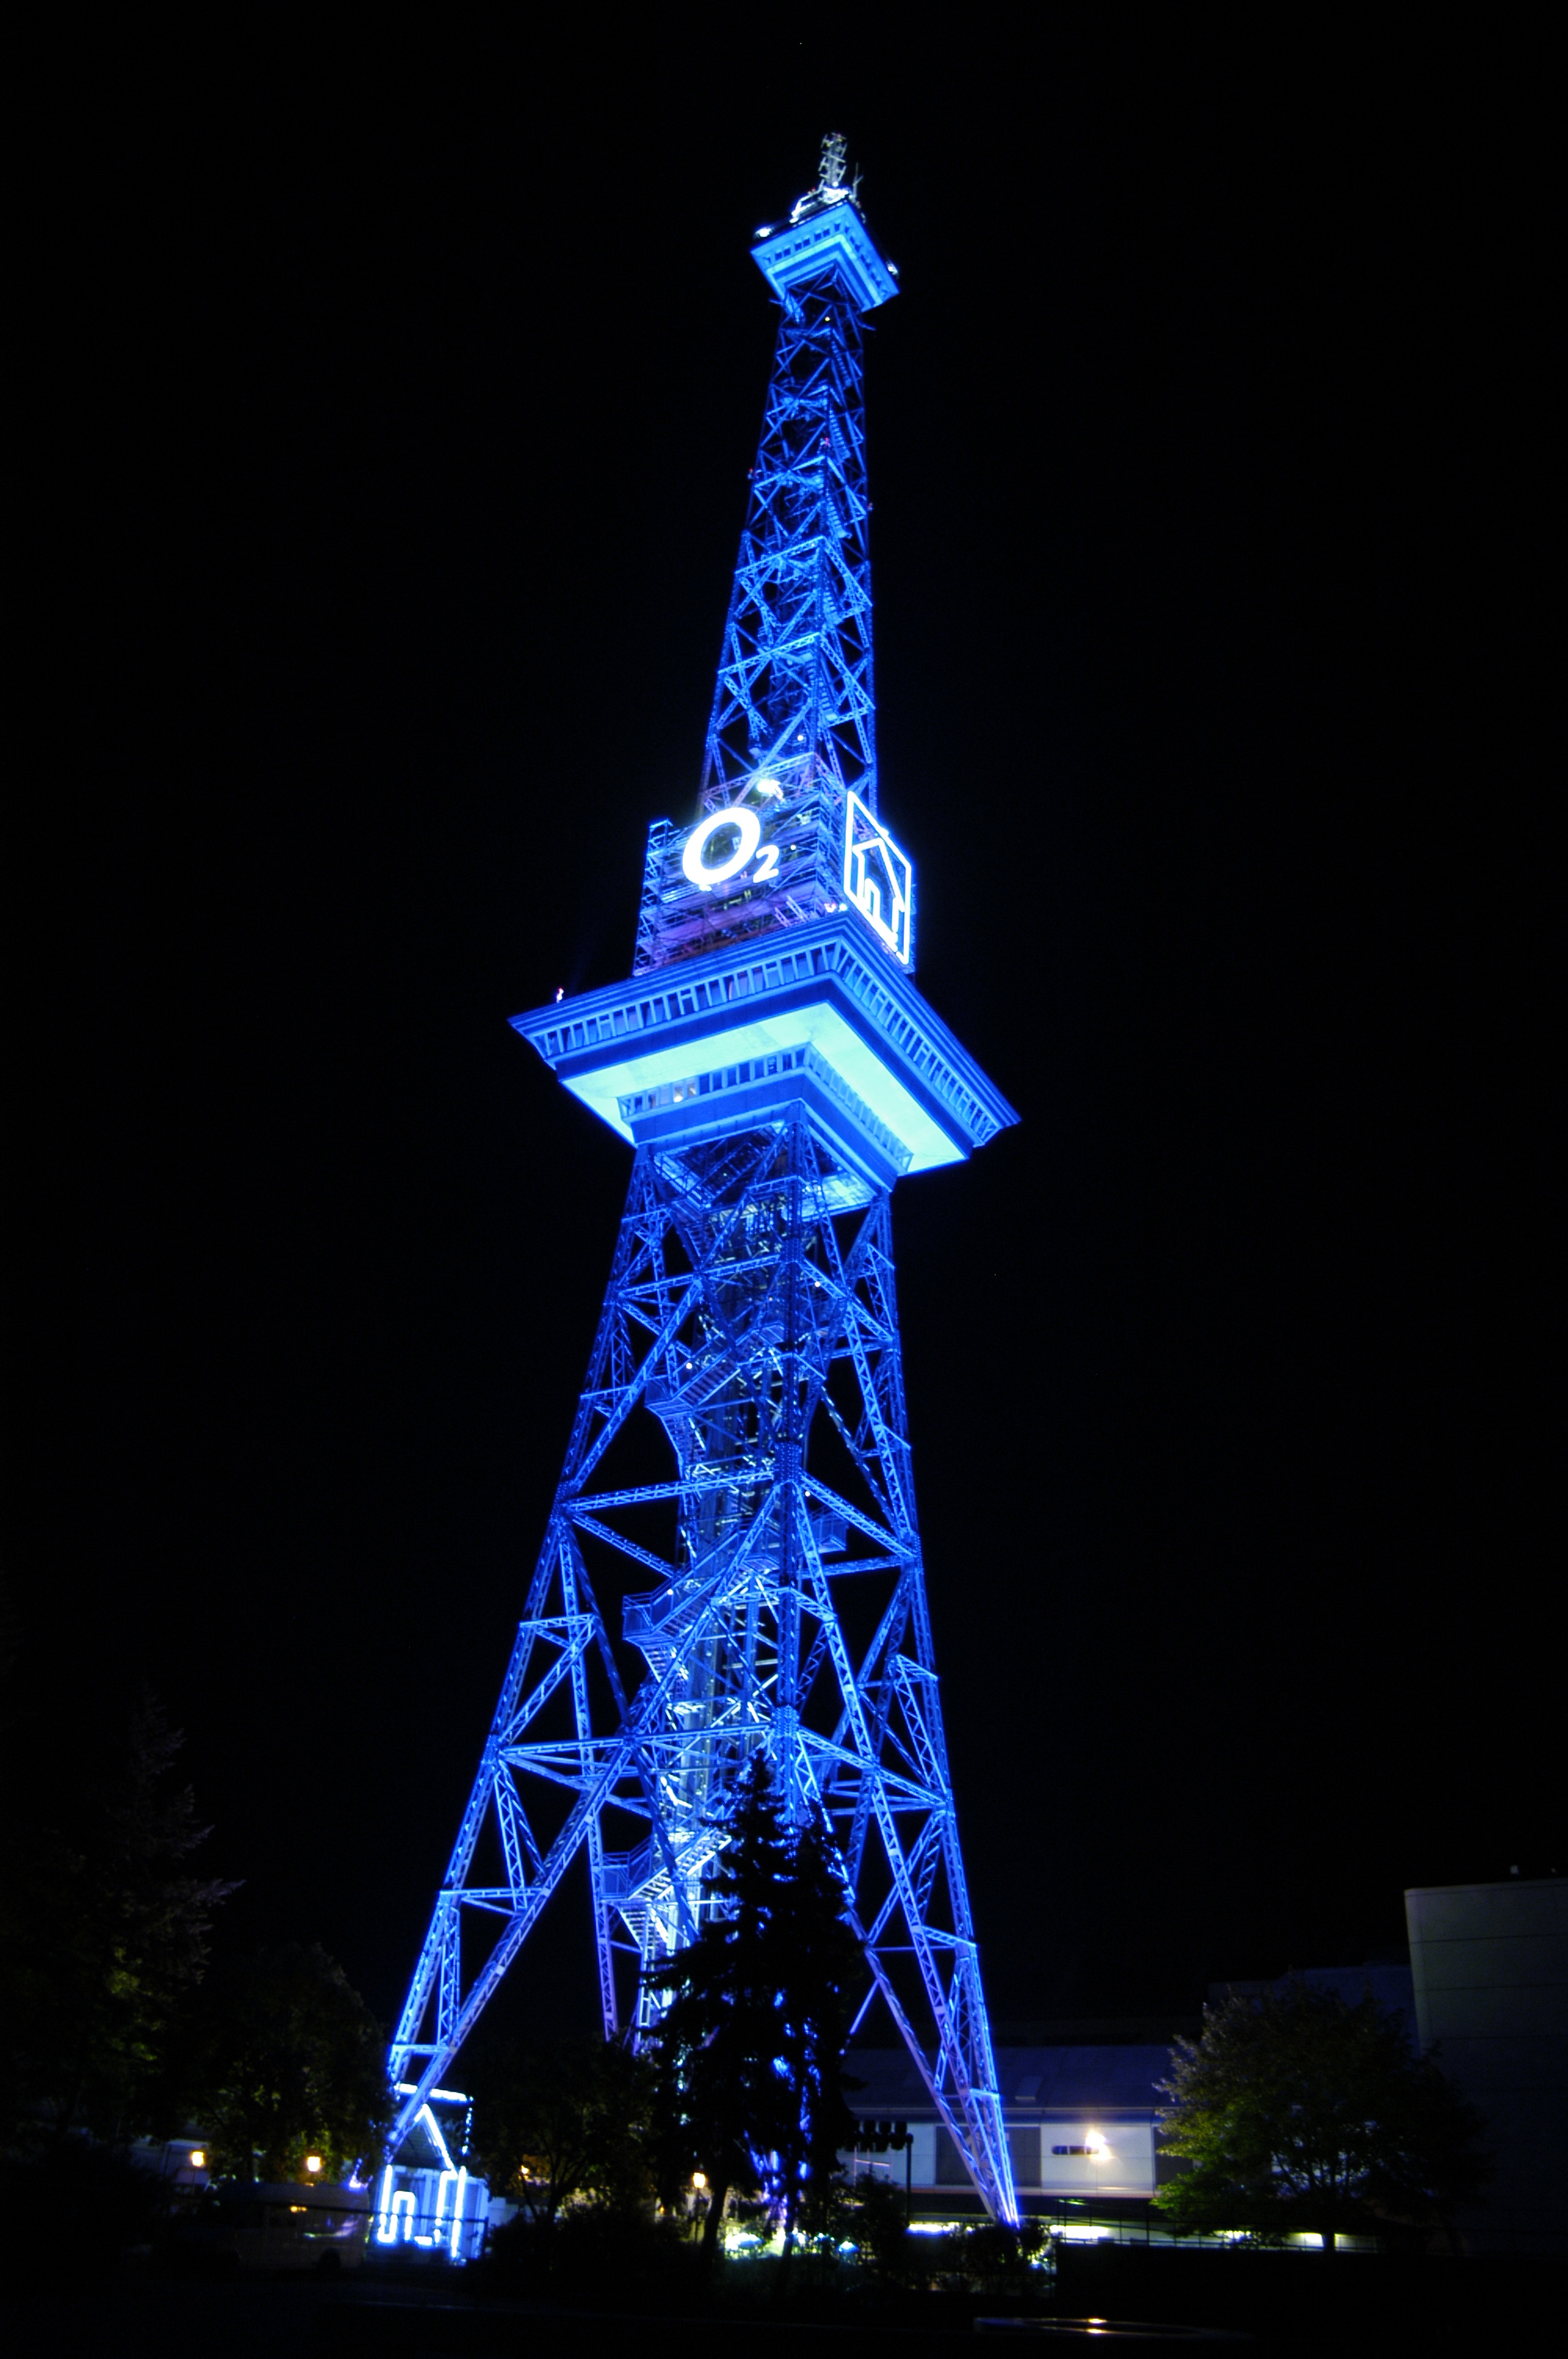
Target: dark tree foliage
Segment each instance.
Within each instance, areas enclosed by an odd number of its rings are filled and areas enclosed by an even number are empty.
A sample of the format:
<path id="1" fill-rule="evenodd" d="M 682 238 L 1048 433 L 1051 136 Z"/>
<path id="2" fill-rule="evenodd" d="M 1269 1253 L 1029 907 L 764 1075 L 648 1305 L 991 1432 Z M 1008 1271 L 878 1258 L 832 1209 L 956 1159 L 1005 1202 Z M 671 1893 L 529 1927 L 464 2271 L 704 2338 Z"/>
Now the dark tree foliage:
<path id="1" fill-rule="evenodd" d="M 117 2145 L 154 2125 L 171 2035 L 206 1971 L 212 1911 L 235 1885 L 190 1874 L 188 1862 L 207 1838 L 191 1789 L 172 1782 L 181 1735 L 169 1728 L 157 1699 L 144 1690 L 119 1735 L 76 1785 L 9 1830 L 6 1866 L 9 1900 L 0 1948 L 0 2006 L 16 2041 L 6 2092 L 15 2132 L 86 2130 Z"/>
<path id="2" fill-rule="evenodd" d="M 1266 2235 L 1292 2228 L 1316 2229 L 1331 2252 L 1335 2233 L 1367 2232 L 1386 2220 L 1424 2226 L 1448 2223 L 1454 2206 L 1475 2197 L 1487 2169 L 1476 2143 L 1482 2125 L 1431 2060 L 1415 2056 L 1400 2018 L 1382 2011 L 1369 1993 L 1356 2004 L 1295 1979 L 1283 1991 L 1236 1996 L 1206 2011 L 1199 2040 L 1178 2040 L 1164 2089 L 1172 2101 L 1160 2116 L 1166 2150 L 1190 2166 L 1154 2199 L 1179 2223 L 1196 2228 L 1247 2228 Z"/>
<path id="3" fill-rule="evenodd" d="M 475 2060 L 476 2158 L 492 2189 L 553 2229 L 563 2204 L 580 2197 L 609 2210 L 625 2212 L 654 2193 L 650 2155 L 654 2076 L 651 2064 L 619 2042 L 562 2042 L 540 2053 L 511 2042 L 481 2051 Z"/>
<path id="4" fill-rule="evenodd" d="M 662 2127 L 659 2155 L 667 2201 L 675 2176 L 701 2169 L 709 2187 L 703 2241 L 715 2248 L 730 2190 L 761 2185 L 782 2216 L 788 2247 L 808 2191 L 830 2182 L 854 2130 L 841 2085 L 841 2062 L 849 2025 L 849 1995 L 861 1962 L 860 1947 L 844 1917 L 846 1896 L 818 1828 L 786 1829 L 765 1761 L 759 1755 L 741 1787 L 713 1882 L 719 1907 L 691 1942 L 652 1979 L 669 2000 L 656 2039 Z"/>
<path id="5" fill-rule="evenodd" d="M 188 2049 L 180 2060 L 179 2085 L 187 2104 L 215 2150 L 219 2170 L 232 2177 L 282 2181 L 301 2179 L 308 2152 L 321 2156 L 325 2178 L 340 2178 L 357 2162 L 367 2169 L 379 2158 L 391 2116 L 384 2034 L 362 1999 L 321 1946 L 291 1943 L 222 1962 L 205 1989 Z"/>

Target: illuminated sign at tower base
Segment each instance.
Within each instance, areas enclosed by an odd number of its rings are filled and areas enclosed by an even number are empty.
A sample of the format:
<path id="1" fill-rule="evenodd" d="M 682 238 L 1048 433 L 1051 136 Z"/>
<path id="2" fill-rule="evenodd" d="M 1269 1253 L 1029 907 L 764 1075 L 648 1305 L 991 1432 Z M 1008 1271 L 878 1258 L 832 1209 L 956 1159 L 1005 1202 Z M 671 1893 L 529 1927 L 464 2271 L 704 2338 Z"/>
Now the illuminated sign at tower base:
<path id="1" fill-rule="evenodd" d="M 405 2154 L 384 2165 L 377 2187 L 372 2233 L 373 2247 L 411 2259 L 417 2256 L 462 2265 L 482 2255 L 489 2219 L 490 2193 L 486 2180 L 470 2174 L 460 2156 L 457 2159 L 430 2101 L 420 2105 L 405 2140 Z M 469 2099 L 454 2092 L 434 2091 L 433 2101 L 469 2106 Z M 427 2141 L 429 2163 L 406 2158 L 411 2142 L 416 2157 Z M 399 2084 L 397 2094 L 413 2093 L 409 2084 Z"/>

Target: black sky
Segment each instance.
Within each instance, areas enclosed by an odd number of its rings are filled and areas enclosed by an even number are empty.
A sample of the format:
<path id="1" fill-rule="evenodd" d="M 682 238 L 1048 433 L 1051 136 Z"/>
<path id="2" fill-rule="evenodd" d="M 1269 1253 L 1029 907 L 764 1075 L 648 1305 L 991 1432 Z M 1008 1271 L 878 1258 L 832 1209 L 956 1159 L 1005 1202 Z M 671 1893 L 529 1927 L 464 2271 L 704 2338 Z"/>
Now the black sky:
<path id="1" fill-rule="evenodd" d="M 1211 1977 L 1364 1957 L 1400 1940 L 1404 1886 L 1560 1865 L 1553 1557 L 1545 1530 L 1550 1387 L 1537 679 L 1546 660 L 1546 438 L 1526 56 L 1276 14 L 1129 7 L 902 17 L 806 7 L 778 17 L 593 23 L 534 43 L 505 9 L 324 35 L 253 20 L 205 51 L 81 40 L 46 82 L 30 223 L 40 271 L 39 856 L 22 911 L 42 919 L 19 1001 L 41 1079 L 23 1263 L 45 1306 L 20 1363 L 38 1425 L 14 1555 L 24 1680 L 90 1723 L 145 1676 L 182 1726 L 216 1871 L 245 1876 L 232 1938 L 322 1938 L 384 2014 L 396 2006 L 473 1766 L 566 1438 L 625 1184 L 626 1157 L 505 1027 L 510 1013 L 627 972 L 646 821 L 689 810 L 773 328 L 747 242 L 810 181 L 821 133 L 841 127 L 903 290 L 871 338 L 869 397 L 883 812 L 919 864 L 922 986 L 1023 1116 L 969 1166 L 908 1184 L 896 1201 L 909 1394 L 955 1776 L 995 2014 L 1005 2019 L 1190 2007 Z M 569 2017 L 575 1924 L 534 1973 L 537 2004 Z"/>

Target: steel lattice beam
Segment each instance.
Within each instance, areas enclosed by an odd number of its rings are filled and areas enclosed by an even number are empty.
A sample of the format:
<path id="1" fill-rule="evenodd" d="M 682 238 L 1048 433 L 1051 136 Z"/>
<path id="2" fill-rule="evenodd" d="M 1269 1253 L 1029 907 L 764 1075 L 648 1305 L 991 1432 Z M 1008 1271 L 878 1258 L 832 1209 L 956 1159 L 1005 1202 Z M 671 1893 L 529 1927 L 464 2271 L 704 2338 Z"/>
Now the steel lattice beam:
<path id="1" fill-rule="evenodd" d="M 614 1925 L 645 1967 L 669 1955 L 712 1906 L 704 1872 L 719 1846 L 721 1802 L 754 1750 L 766 1749 L 797 1817 L 822 1809 L 838 1839 L 871 1977 L 915 2054 L 981 2193 L 1005 2217 L 1012 2201 L 941 1723 L 904 1421 L 887 1194 L 853 1214 L 833 1213 L 830 1158 L 798 1105 L 763 1127 L 673 1155 L 640 1152 L 572 1440 L 498 1711 L 393 2051 L 395 2076 L 416 2082 L 404 2108 L 410 2120 L 437 2083 L 576 1851 L 589 1847 L 605 2028 L 649 2021 L 647 1993 L 616 1988 Z M 652 1593 L 619 1595 L 589 1568 L 583 1537 L 599 1542 L 606 1563 L 650 1559 L 623 1528 L 639 1511 L 678 1515 L 676 1567 Z M 660 1419 L 677 1461 L 676 1483 L 595 1487 L 609 1440 L 640 1408 Z M 459 1934 L 464 1912 L 505 1913 L 499 1942 L 459 1974 Z M 616 1667 L 627 1644 L 644 1657 L 646 1676 L 631 1693 Z M 569 1798 L 559 1824 L 540 1814 L 540 1786 Z M 477 1862 L 487 1826 L 505 1883 Z M 855 1590 L 852 1611 L 840 1605 L 840 1556 Z M 831 1448 L 834 1480 L 813 1470 Z M 434 2001 L 437 2036 L 419 2037 Z"/>

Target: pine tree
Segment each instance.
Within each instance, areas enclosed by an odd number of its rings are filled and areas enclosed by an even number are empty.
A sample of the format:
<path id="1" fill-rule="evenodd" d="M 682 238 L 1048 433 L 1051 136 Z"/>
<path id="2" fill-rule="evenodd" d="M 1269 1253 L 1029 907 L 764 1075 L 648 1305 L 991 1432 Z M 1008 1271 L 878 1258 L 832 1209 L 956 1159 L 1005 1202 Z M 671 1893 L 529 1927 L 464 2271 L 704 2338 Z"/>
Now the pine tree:
<path id="1" fill-rule="evenodd" d="M 714 2251 L 731 2190 L 760 2185 L 776 2208 L 791 2245 L 806 2190 L 827 2183 L 854 2130 L 841 2086 L 841 2062 L 849 2020 L 849 1994 L 861 1960 L 860 1945 L 845 1919 L 847 1897 L 823 1832 L 815 1825 L 786 1829 L 766 1761 L 759 1754 L 740 1788 L 713 1881 L 716 1906 L 693 1941 L 651 1979 L 670 1998 L 655 2038 L 664 2128 L 660 2154 L 668 2194 L 677 2175 L 700 2167 L 709 2189 L 703 2243 Z"/>

